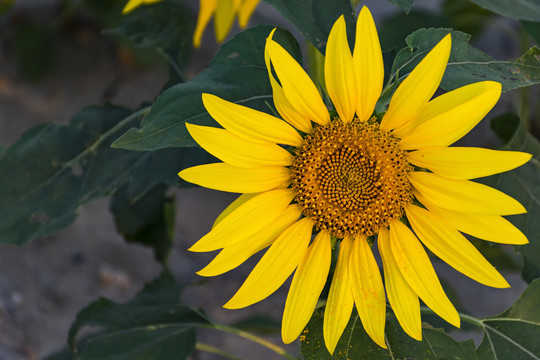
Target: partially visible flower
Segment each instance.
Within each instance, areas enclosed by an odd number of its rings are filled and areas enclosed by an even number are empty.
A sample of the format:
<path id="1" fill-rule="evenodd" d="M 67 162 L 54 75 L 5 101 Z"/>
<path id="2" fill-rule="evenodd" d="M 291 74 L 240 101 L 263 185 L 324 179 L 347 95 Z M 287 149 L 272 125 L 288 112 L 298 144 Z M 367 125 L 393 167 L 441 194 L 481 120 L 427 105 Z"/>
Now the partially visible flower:
<path id="1" fill-rule="evenodd" d="M 129 0 L 126 4 L 123 9 L 122 14 L 126 14 L 132 11 L 136 8 L 143 5 L 147 5 L 163 1 L 164 0 Z"/>
<path id="2" fill-rule="evenodd" d="M 241 29 L 246 27 L 254 11 L 260 0 L 199 0 L 200 7 L 196 26 L 193 37 L 193 44 L 195 48 L 200 47 L 202 36 L 212 16 L 214 16 L 214 24 L 215 34 L 217 42 L 221 42 L 225 39 L 229 32 L 236 16 L 238 16 L 238 24 Z M 147 4 L 157 3 L 164 0 L 129 0 L 123 9 L 122 14 L 126 14 L 138 7 Z"/>
<path id="3" fill-rule="evenodd" d="M 246 307 L 264 299 L 275 291 L 294 273 L 283 316 L 282 337 L 285 344 L 294 341 L 309 321 L 328 276 L 333 242 L 339 245 L 339 253 L 326 304 L 323 331 L 326 347 L 333 352 L 355 306 L 366 333 L 381 347 L 385 347 L 386 294 L 398 321 L 406 333 L 419 341 L 422 337 L 420 299 L 447 322 L 459 327 L 460 317 L 444 291 L 424 247 L 460 272 L 485 285 L 502 288 L 510 285 L 461 233 L 497 243 L 526 244 L 527 238 L 501 215 L 525 213 L 524 207 L 513 198 L 488 186 L 469 180 L 510 170 L 528 161 L 532 156 L 526 153 L 450 146 L 473 128 L 494 106 L 501 94 L 501 84 L 491 81 L 472 83 L 432 99 L 444 74 L 451 50 L 451 35 L 447 35 L 431 50 L 397 88 L 385 114 L 373 114 L 383 87 L 384 69 L 380 45 L 374 22 L 368 9 L 364 6 L 357 21 L 354 51 L 349 50 L 344 16 L 336 21 L 328 38 L 325 61 L 325 85 L 337 116 L 331 116 L 312 80 L 289 53 L 269 36 L 265 49 L 265 58 L 276 108 L 283 120 L 209 94 L 201 95 L 206 110 L 224 129 L 187 124 L 187 129 L 198 144 L 224 162 L 191 167 L 178 173 L 184 180 L 209 188 L 243 194 L 224 211 L 211 231 L 189 249 L 196 252 L 221 250 L 212 262 L 197 274 L 204 276 L 216 276 L 237 267 L 255 253 L 269 247 L 238 291 L 224 307 L 233 309 Z M 384 284 L 370 244 L 375 235 L 383 264 Z"/>
<path id="4" fill-rule="evenodd" d="M 200 47 L 201 39 L 205 29 L 213 14 L 214 16 L 214 22 L 215 34 L 217 42 L 221 42 L 225 39 L 231 28 L 234 21 L 235 16 L 238 16 L 239 28 L 245 28 L 252 14 L 260 0 L 200 0 L 200 8 L 196 27 L 193 38 L 193 43 L 195 48 Z"/>

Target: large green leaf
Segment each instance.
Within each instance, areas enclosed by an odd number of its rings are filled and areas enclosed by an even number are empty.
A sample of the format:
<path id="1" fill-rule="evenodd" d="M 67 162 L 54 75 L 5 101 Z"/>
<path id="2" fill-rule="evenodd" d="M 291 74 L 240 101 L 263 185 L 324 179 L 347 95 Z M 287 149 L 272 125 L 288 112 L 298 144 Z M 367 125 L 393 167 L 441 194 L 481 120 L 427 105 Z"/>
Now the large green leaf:
<path id="1" fill-rule="evenodd" d="M 398 54 L 391 73 L 400 79 L 404 78 L 444 36 L 450 32 L 452 33 L 452 49 L 445 73 L 440 86 L 447 90 L 452 90 L 461 86 L 480 81 L 493 80 L 501 83 L 504 91 L 534 85 L 540 83 L 540 60 L 538 48 L 533 48 L 516 61 L 498 61 L 468 44 L 470 36 L 464 33 L 447 29 L 420 29 L 408 36 L 406 40 L 408 47 L 401 50 Z"/>
<path id="2" fill-rule="evenodd" d="M 49 235 L 69 225 L 75 219 L 78 207 L 96 198 L 110 194 L 118 187 L 123 186 L 126 196 L 133 198 L 140 196 L 159 183 L 175 184 L 178 180 L 176 173 L 188 165 L 203 162 L 209 157 L 201 149 L 170 149 L 144 153 L 114 149 L 110 147 L 111 142 L 130 127 L 138 125 L 140 116 L 130 116 L 130 110 L 112 105 L 86 107 L 74 117 L 68 125 L 48 124 L 37 126 L 24 133 L 20 139 L 5 152 L 0 161 L 0 244 L 22 244 L 35 237 Z"/>
<path id="3" fill-rule="evenodd" d="M 540 359 L 540 343 L 538 340 L 540 337 L 540 280 L 533 281 L 518 300 L 506 311 L 495 317 L 478 320 L 478 325 L 484 329 L 484 337 L 480 345 L 477 350 L 478 360 L 500 360 L 504 359 L 521 360 L 536 360 Z"/>
<path id="4" fill-rule="evenodd" d="M 493 186 L 515 198 L 523 204 L 527 210 L 526 214 L 508 217 L 527 237 L 530 243 L 526 245 L 515 246 L 515 250 L 523 257 L 524 261 L 522 276 L 528 283 L 534 279 L 540 277 L 540 224 L 538 220 L 540 216 L 540 142 L 525 129 L 517 116 L 505 115 L 492 120 L 492 127 L 502 139 L 508 141 L 504 148 L 506 150 L 522 151 L 532 154 L 533 158 L 527 163 L 512 171 L 496 175 L 487 179 L 489 185 Z"/>
<path id="5" fill-rule="evenodd" d="M 153 150 L 168 147 L 188 147 L 196 145 L 189 135 L 185 126 L 186 122 L 204 125 L 217 125 L 207 112 L 202 104 L 201 93 L 210 93 L 251 108 L 271 112 L 272 93 L 264 60 L 264 49 L 266 38 L 274 27 L 258 26 L 240 33 L 221 47 L 220 51 L 216 54 L 208 67 L 196 77 L 185 83 L 179 84 L 168 89 L 156 100 L 150 112 L 143 120 L 140 129 L 131 129 L 114 142 L 113 147 L 134 150 Z M 301 57 L 298 45 L 292 36 L 287 31 L 277 30 L 275 36 L 276 40 L 301 62 Z"/>
<path id="6" fill-rule="evenodd" d="M 319 309 L 314 314 L 307 326 L 301 338 L 301 352 L 305 360 L 347 359 L 364 360 L 378 360 L 411 358 L 421 360 L 434 359 L 443 360 L 476 360 L 475 347 L 473 341 L 457 342 L 441 330 L 432 328 L 428 325 L 423 325 L 423 340 L 420 342 L 413 339 L 404 333 L 393 314 L 387 313 L 386 334 L 388 349 L 383 349 L 373 342 L 364 330 L 358 315 L 354 312 L 332 356 L 325 347 L 323 336 L 323 310 Z"/>
<path id="7" fill-rule="evenodd" d="M 533 21 L 540 21 L 540 2 L 536 0 L 470 0 L 484 8 L 504 16 Z"/>
<path id="8" fill-rule="evenodd" d="M 265 0 L 274 7 L 289 21 L 296 26 L 298 30 L 324 54 L 324 50 L 326 46 L 327 39 L 334 22 L 342 15 L 344 15 L 348 27 L 347 31 L 349 38 L 349 44 L 354 44 L 355 23 L 354 10 L 351 5 L 350 0 L 337 0 L 333 1 L 321 0 L 297 0 L 293 1 L 287 0 Z"/>
<path id="9" fill-rule="evenodd" d="M 96 301 L 79 312 L 75 321 L 72 325 L 69 333 L 68 342 L 73 349 L 76 360 L 141 360 L 186 359 L 193 351 L 195 347 L 197 327 L 208 323 L 208 320 L 197 311 L 182 304 L 179 299 L 182 287 L 175 283 L 170 275 L 166 275 L 148 285 L 130 302 L 123 304 L 119 304 L 103 298 Z M 99 327 L 100 331 L 86 337 L 76 344 L 77 333 L 85 326 Z"/>

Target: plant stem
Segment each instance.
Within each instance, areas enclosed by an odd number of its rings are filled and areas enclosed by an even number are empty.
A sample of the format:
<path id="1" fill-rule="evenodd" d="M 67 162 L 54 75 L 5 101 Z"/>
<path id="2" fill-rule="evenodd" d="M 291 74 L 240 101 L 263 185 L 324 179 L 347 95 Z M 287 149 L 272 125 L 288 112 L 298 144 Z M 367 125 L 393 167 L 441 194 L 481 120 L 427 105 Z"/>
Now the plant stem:
<path id="1" fill-rule="evenodd" d="M 294 356 L 288 353 L 282 348 L 264 339 L 247 332 L 231 327 L 219 324 L 212 324 L 205 326 L 211 328 L 222 331 L 237 335 L 246 339 L 252 341 L 261 345 L 290 360 L 297 360 Z"/>
<path id="2" fill-rule="evenodd" d="M 223 357 L 232 360 L 243 360 L 243 359 L 225 351 L 210 345 L 204 343 L 198 342 L 197 342 L 195 346 L 195 349 L 222 356 Z"/>

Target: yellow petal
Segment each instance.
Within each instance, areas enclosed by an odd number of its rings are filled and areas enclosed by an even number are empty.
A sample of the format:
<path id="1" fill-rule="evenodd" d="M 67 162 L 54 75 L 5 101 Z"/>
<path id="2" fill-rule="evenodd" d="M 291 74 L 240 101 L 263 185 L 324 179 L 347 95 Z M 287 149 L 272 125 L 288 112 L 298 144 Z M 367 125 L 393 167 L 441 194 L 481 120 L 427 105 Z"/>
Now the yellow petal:
<path id="1" fill-rule="evenodd" d="M 498 215 L 489 215 L 465 213 L 450 210 L 439 207 L 428 201 L 415 191 L 415 195 L 421 203 L 427 207 L 430 212 L 437 214 L 458 230 L 473 236 L 477 238 L 493 242 L 508 244 L 521 245 L 529 243 L 526 236 L 510 222 L 504 218 Z"/>
<path id="2" fill-rule="evenodd" d="M 429 211 L 414 205 L 408 205 L 406 208 L 407 217 L 418 237 L 426 247 L 430 249 L 433 253 L 454 268 L 467 276 L 485 285 L 500 288 L 505 288 L 510 286 L 506 281 L 497 271 L 468 240 L 442 218 L 434 214 Z"/>
<path id="3" fill-rule="evenodd" d="M 364 328 L 371 339 L 381 347 L 386 348 L 384 328 L 385 328 L 386 305 L 384 289 L 379 269 L 370 247 L 365 238 L 358 236 L 353 242 L 350 256 L 348 269 L 352 291 L 357 310 Z"/>
<path id="4" fill-rule="evenodd" d="M 244 0 L 241 5 L 238 11 L 238 19 L 239 27 L 244 29 L 247 25 L 252 15 L 260 0 Z"/>
<path id="5" fill-rule="evenodd" d="M 525 213 L 526 211 L 520 203 L 511 197 L 497 190 L 485 185 L 465 180 L 454 180 L 444 178 L 432 173 L 422 172 L 414 172 L 409 175 L 411 183 L 421 195 L 438 206 L 451 210 L 468 213 L 472 213 L 498 215 L 508 215 Z"/>
<path id="6" fill-rule="evenodd" d="M 349 257 L 353 240 L 347 236 L 341 241 L 339 255 L 333 277 L 328 296 L 324 315 L 323 334 L 326 346 L 329 351 L 332 355 L 343 332 L 349 321 L 354 304 L 354 300 L 350 284 L 348 269 Z"/>
<path id="7" fill-rule="evenodd" d="M 388 229 L 385 228 L 380 230 L 378 237 L 378 248 L 382 259 L 384 271 L 384 281 L 389 302 L 403 330 L 410 336 L 418 341 L 422 341 L 422 332 L 420 308 L 419 300 L 417 295 L 407 282 L 401 273 L 392 253 L 390 245 L 390 235 Z"/>
<path id="8" fill-rule="evenodd" d="M 264 228 L 269 225 L 282 214 L 294 197 L 293 191 L 289 189 L 281 189 L 265 192 L 258 195 L 239 206 L 215 226 L 215 227 L 188 250 L 195 252 L 203 252 L 212 251 L 233 245 L 247 239 Z"/>
<path id="9" fill-rule="evenodd" d="M 390 225 L 390 242 L 392 253 L 401 273 L 415 293 L 422 299 L 424 303 L 436 313 L 448 322 L 456 327 L 460 327 L 460 320 L 459 315 L 445 293 L 441 286 L 438 278 L 426 252 L 416 237 L 404 224 L 395 219 Z"/>
<path id="10" fill-rule="evenodd" d="M 161 1 L 163 0 L 129 0 L 124 7 L 122 11 L 123 16 L 124 15 L 132 11 L 136 8 L 143 5 L 148 4 L 156 3 Z"/>
<path id="11" fill-rule="evenodd" d="M 287 166 L 292 164 L 293 156 L 286 150 L 277 144 L 271 143 L 256 143 L 242 139 L 226 130 L 212 127 L 194 125 L 186 123 L 186 126 L 190 134 L 198 144 L 211 154 L 223 161 L 231 165 L 241 167 L 281 166 Z"/>
<path id="12" fill-rule="evenodd" d="M 327 91 L 335 107 L 338 114 L 342 121 L 349 122 L 353 119 L 357 104 L 358 98 L 356 89 L 355 72 L 352 56 L 347 38 L 346 27 L 344 16 L 342 14 L 334 24 L 328 38 L 324 67 L 325 79 Z"/>
<path id="13" fill-rule="evenodd" d="M 302 138 L 292 127 L 283 121 L 266 113 L 262 112 L 224 100 L 216 96 L 204 93 L 202 97 L 205 108 L 212 117 L 226 129 L 237 136 L 249 141 L 256 142 L 270 142 L 298 146 L 302 143 Z"/>
<path id="14" fill-rule="evenodd" d="M 357 88 L 357 94 L 358 98 L 356 111 L 358 116 L 361 121 L 367 120 L 372 114 L 376 103 L 381 93 L 384 79 L 384 67 L 380 43 L 374 21 L 368 8 L 364 6 L 360 12 L 357 23 L 355 44 L 353 58 Z"/>
<path id="15" fill-rule="evenodd" d="M 487 176 L 507 171 L 515 168 L 527 162 L 533 156 L 527 153 L 511 151 L 499 151 L 480 148 L 454 147 L 431 147 L 407 153 L 407 157 L 410 162 L 420 167 L 426 168 L 443 177 L 454 179 L 469 179 Z"/>
<path id="16" fill-rule="evenodd" d="M 234 21 L 235 13 L 235 7 L 232 1 L 228 0 L 219 0 L 215 12 L 214 20 L 215 30 L 215 34 L 217 42 L 221 42 L 225 39 L 229 32 L 231 28 Z"/>
<path id="17" fill-rule="evenodd" d="M 300 216 L 301 212 L 300 208 L 296 205 L 289 205 L 285 211 L 280 215 L 269 225 L 258 232 L 243 240 L 230 246 L 223 248 L 215 258 L 204 268 L 196 273 L 199 275 L 207 277 L 220 275 L 235 268 L 245 262 L 249 257 L 273 243 L 280 234 L 290 226 L 297 221 Z"/>
<path id="18" fill-rule="evenodd" d="M 384 116 L 381 125 L 381 129 L 388 131 L 406 123 L 415 118 L 437 90 L 445 70 L 451 50 L 451 35 L 448 34 L 436 45 L 414 69 L 400 85 L 392 97 L 388 110 Z"/>
<path id="19" fill-rule="evenodd" d="M 277 43 L 271 39 L 267 39 L 265 51 L 268 51 L 268 56 L 278 78 L 288 102 L 293 106 L 295 110 L 303 116 L 322 125 L 328 124 L 330 120 L 328 111 L 322 100 L 320 95 L 309 76 L 290 54 Z"/>
<path id="20" fill-rule="evenodd" d="M 245 193 L 247 194 L 242 194 L 231 203 L 228 207 L 224 209 L 216 219 L 213 224 L 212 228 L 213 228 L 227 216 L 238 207 L 259 194 L 260 193 Z"/>
<path id="21" fill-rule="evenodd" d="M 208 188 L 227 192 L 246 193 L 256 193 L 278 188 L 286 187 L 290 181 L 290 169 L 285 167 L 271 166 L 252 168 L 246 168 L 233 166 L 225 163 L 214 163 L 191 167 L 181 171 L 178 175 L 186 181 Z"/>
<path id="22" fill-rule="evenodd" d="M 311 133 L 312 129 L 311 120 L 297 112 L 287 99 L 281 87 L 276 80 L 272 72 L 272 69 L 268 52 L 268 48 L 266 45 L 265 50 L 265 61 L 270 81 L 273 91 L 273 98 L 276 109 L 285 121 L 292 125 L 299 130 L 305 133 Z M 272 38 L 276 29 L 273 29 L 267 39 L 267 41 Z"/>
<path id="23" fill-rule="evenodd" d="M 306 253 L 311 237 L 313 222 L 308 218 L 303 218 L 285 230 L 271 246 L 252 271 L 246 280 L 237 292 L 224 306 L 225 308 L 234 309 L 246 307 L 264 299 L 277 290 L 286 280 L 303 259 Z"/>
<path id="24" fill-rule="evenodd" d="M 199 0 L 200 7 L 197 22 L 193 37 L 193 43 L 195 48 L 200 47 L 202 36 L 206 27 L 208 24 L 217 6 L 218 0 Z"/>
<path id="25" fill-rule="evenodd" d="M 400 134 L 399 129 L 395 135 L 401 138 L 400 147 L 407 150 L 424 148 L 426 147 L 447 146 L 453 143 L 469 132 L 491 109 L 499 99 L 501 92 L 501 83 L 486 81 L 465 86 L 440 96 L 429 102 L 419 115 L 416 123 L 419 123 L 407 134 Z"/>
<path id="26" fill-rule="evenodd" d="M 285 344 L 291 343 L 298 337 L 310 319 L 327 279 L 331 261 L 331 251 L 330 234 L 325 231 L 321 231 L 316 237 L 299 265 L 293 278 L 287 298 L 283 315 L 282 328 L 282 339 Z"/>

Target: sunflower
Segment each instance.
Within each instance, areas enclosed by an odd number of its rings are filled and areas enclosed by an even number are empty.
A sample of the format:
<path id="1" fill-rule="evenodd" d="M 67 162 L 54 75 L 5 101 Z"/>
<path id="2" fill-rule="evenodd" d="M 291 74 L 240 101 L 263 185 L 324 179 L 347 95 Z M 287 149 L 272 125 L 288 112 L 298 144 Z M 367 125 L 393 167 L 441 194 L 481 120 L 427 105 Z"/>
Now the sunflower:
<path id="1" fill-rule="evenodd" d="M 333 352 L 355 305 L 364 328 L 375 343 L 385 348 L 386 295 L 397 319 L 406 333 L 420 341 L 422 336 L 419 299 L 449 323 L 459 327 L 460 317 L 443 290 L 424 247 L 460 272 L 485 285 L 502 288 L 510 286 L 499 273 L 461 233 L 497 243 L 526 244 L 527 238 L 502 216 L 524 213 L 523 205 L 500 191 L 469 180 L 513 169 L 528 161 L 532 156 L 526 153 L 449 146 L 468 132 L 487 114 L 500 97 L 501 85 L 493 80 L 470 84 L 431 99 L 442 78 L 451 51 L 451 35 L 447 35 L 432 49 L 397 88 L 385 114 L 374 114 L 375 105 L 382 91 L 384 66 L 378 36 L 371 13 L 365 6 L 358 16 L 354 52 L 349 49 L 343 15 L 335 22 L 328 38 L 325 62 L 325 84 L 335 111 L 328 110 L 313 82 L 299 64 L 270 35 L 266 41 L 265 58 L 276 108 L 283 119 L 230 102 L 210 94 L 201 95 L 207 112 L 225 129 L 187 124 L 187 128 L 196 142 L 223 162 L 192 167 L 178 173 L 185 180 L 211 189 L 242 193 L 218 218 L 212 230 L 189 249 L 195 252 L 221 250 L 210 264 L 197 273 L 203 276 L 216 276 L 237 267 L 256 252 L 269 247 L 238 291 L 223 307 L 231 309 L 243 308 L 262 300 L 274 292 L 294 273 L 283 314 L 282 338 L 285 343 L 294 342 L 310 319 L 329 274 L 333 247 L 339 254 L 326 303 L 323 333 L 328 351 Z M 371 247 L 375 240 L 383 263 L 384 283 Z"/>
<path id="2" fill-rule="evenodd" d="M 238 16 L 239 28 L 244 28 L 248 25 L 249 20 L 260 0 L 200 0 L 199 5 L 200 8 L 197 22 L 193 38 L 193 43 L 195 48 L 200 47 L 202 35 L 213 14 L 215 18 L 214 19 L 215 35 L 218 42 L 222 42 L 226 37 L 230 30 L 234 21 L 235 16 Z M 129 0 L 123 9 L 122 14 L 128 13 L 140 6 L 160 2 L 164 0 Z"/>
<path id="3" fill-rule="evenodd" d="M 245 28 L 252 14 L 260 0 L 200 0 L 200 9 L 193 39 L 193 43 L 196 48 L 200 46 L 202 35 L 210 19 L 214 13 L 214 24 L 216 40 L 220 43 L 225 39 L 231 28 L 236 14 L 238 17 L 238 23 L 240 28 Z"/>

